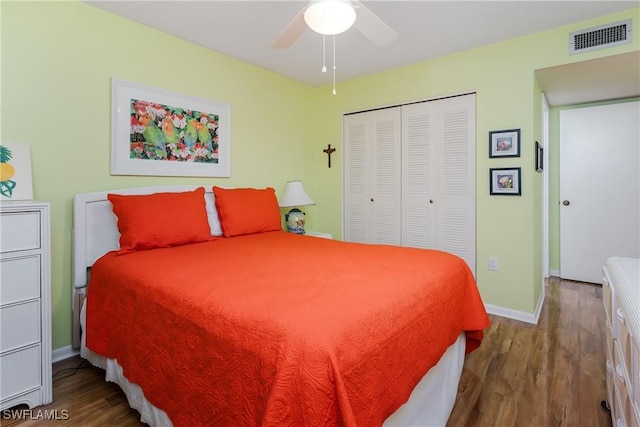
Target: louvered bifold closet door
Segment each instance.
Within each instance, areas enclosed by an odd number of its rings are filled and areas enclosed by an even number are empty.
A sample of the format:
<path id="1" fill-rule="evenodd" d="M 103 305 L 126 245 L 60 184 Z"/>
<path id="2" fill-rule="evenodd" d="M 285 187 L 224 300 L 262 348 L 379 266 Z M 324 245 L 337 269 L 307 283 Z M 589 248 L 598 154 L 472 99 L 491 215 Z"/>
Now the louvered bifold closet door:
<path id="1" fill-rule="evenodd" d="M 437 182 L 436 166 L 437 160 L 437 121 L 436 108 L 428 102 L 403 106 L 402 115 L 402 239 L 402 246 L 425 248 L 436 248 L 438 244 L 436 210 L 433 204 L 436 198 Z"/>
<path id="2" fill-rule="evenodd" d="M 402 150 L 403 154 L 402 193 L 402 245 L 443 250 L 457 255 L 464 259 L 475 274 L 476 257 L 475 170 L 475 95 L 467 95 L 402 106 Z"/>
<path id="3" fill-rule="evenodd" d="M 344 241 L 366 243 L 369 237 L 370 219 L 369 209 L 370 177 L 371 164 L 368 160 L 367 138 L 368 134 L 368 120 L 363 114 L 344 116 L 343 128 L 344 152 L 344 186 L 343 190 L 344 222 Z"/>
<path id="4" fill-rule="evenodd" d="M 346 115 L 344 119 L 344 149 L 345 153 L 344 200 L 345 223 L 344 238 L 347 241 L 401 245 L 400 209 L 401 203 L 400 149 L 401 125 L 400 107 L 395 107 L 361 113 Z"/>

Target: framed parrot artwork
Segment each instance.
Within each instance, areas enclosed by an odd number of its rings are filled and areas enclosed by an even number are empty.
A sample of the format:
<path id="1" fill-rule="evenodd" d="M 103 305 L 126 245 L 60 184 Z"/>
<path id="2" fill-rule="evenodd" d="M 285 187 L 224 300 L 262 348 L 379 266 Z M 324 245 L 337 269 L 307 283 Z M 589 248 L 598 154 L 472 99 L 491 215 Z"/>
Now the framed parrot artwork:
<path id="1" fill-rule="evenodd" d="M 111 175 L 186 176 L 230 177 L 230 106 L 202 98 L 176 93 L 166 90 L 117 79 L 112 79 L 112 138 Z"/>
<path id="2" fill-rule="evenodd" d="M 26 143 L 4 142 L 0 142 L 0 200 L 33 200 L 33 192 L 30 145 Z"/>

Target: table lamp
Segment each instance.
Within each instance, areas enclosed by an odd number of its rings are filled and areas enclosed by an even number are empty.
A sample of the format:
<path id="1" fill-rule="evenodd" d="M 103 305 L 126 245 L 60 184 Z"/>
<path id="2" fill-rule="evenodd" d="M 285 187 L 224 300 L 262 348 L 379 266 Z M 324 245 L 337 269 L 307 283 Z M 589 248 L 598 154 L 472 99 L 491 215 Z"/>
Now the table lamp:
<path id="1" fill-rule="evenodd" d="M 285 216 L 285 221 L 288 231 L 297 234 L 305 234 L 304 224 L 305 226 L 305 214 L 296 207 L 301 206 L 314 205 L 315 203 L 306 192 L 301 181 L 288 181 L 285 190 L 283 198 L 279 202 L 280 208 L 293 207 Z"/>

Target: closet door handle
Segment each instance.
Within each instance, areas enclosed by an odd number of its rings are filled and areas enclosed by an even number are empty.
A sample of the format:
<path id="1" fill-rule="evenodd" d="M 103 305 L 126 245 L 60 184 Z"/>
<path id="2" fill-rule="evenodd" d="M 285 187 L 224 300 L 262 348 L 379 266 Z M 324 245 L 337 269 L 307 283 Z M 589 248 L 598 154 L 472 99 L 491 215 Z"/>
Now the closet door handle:
<path id="1" fill-rule="evenodd" d="M 429 202 L 431 204 L 435 203 L 434 202 L 433 199 L 430 199 Z"/>
<path id="2" fill-rule="evenodd" d="M 374 198 L 371 198 L 370 201 L 373 202 L 374 202 Z"/>

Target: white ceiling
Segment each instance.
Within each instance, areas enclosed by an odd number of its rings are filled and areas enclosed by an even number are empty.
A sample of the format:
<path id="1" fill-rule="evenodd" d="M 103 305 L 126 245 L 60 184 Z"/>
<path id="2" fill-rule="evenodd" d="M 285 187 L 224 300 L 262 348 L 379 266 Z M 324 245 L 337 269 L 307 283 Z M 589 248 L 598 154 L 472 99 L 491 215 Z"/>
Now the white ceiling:
<path id="1" fill-rule="evenodd" d="M 586 103 L 596 101 L 616 99 L 640 96 L 640 51 L 597 59 L 537 70 L 536 75 L 541 86 L 544 90 L 548 101 L 551 106 L 559 106 Z"/>
<path id="2" fill-rule="evenodd" d="M 378 47 L 353 28 L 342 34 L 336 36 L 336 80 L 341 81 L 426 60 L 515 37 L 640 6 L 640 1 L 506 1 L 456 1 L 419 1 L 379 0 L 362 2 L 399 34 L 397 40 L 388 46 Z M 164 1 L 86 1 L 87 3 L 181 38 L 316 87 L 331 84 L 331 73 L 322 74 L 322 36 L 307 29 L 292 47 L 286 49 L 275 49 L 270 46 L 291 20 L 308 2 L 299 0 L 277 1 L 266 0 L 250 1 L 239 0 L 231 1 Z M 599 67 L 596 82 L 620 80 L 617 74 L 609 75 L 613 67 Z M 332 70 L 331 38 L 327 37 L 327 67 Z M 544 75 L 546 84 L 553 85 L 555 74 L 550 71 Z M 640 79 L 637 72 L 631 79 L 631 86 Z M 557 69 L 556 74 L 561 77 L 566 74 Z"/>

